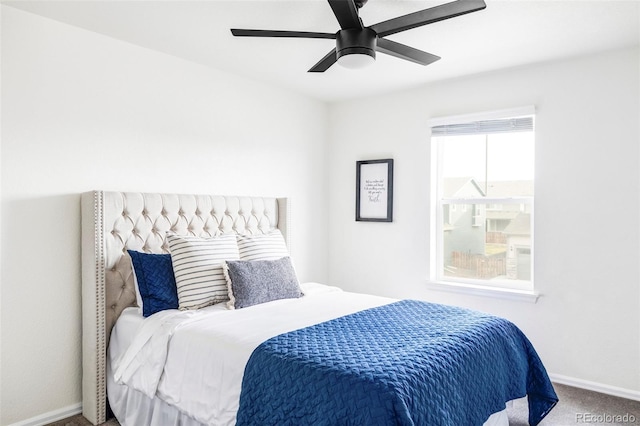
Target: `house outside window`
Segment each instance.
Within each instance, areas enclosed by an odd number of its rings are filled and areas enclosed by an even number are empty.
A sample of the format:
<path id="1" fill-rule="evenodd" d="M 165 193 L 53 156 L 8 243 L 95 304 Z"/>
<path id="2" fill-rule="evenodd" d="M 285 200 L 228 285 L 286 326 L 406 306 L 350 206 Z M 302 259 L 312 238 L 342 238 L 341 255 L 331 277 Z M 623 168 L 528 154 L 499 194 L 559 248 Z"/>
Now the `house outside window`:
<path id="1" fill-rule="evenodd" d="M 432 152 L 432 224 L 431 281 L 444 284 L 473 286 L 511 291 L 533 292 L 533 254 L 534 156 L 534 107 L 436 119 L 430 120 Z"/>

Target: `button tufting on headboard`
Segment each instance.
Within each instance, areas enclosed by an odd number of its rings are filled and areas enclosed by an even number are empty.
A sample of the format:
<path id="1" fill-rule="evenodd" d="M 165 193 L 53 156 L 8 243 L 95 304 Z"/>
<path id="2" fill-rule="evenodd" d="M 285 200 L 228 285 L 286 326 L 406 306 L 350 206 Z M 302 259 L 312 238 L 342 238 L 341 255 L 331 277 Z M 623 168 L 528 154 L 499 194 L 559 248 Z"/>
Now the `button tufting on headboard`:
<path id="1" fill-rule="evenodd" d="M 224 233 L 253 234 L 266 233 L 276 228 L 280 229 L 291 251 L 289 233 L 289 202 L 284 198 L 240 197 L 143 193 L 130 193 L 94 191 L 82 194 L 82 292 L 83 314 L 83 415 L 94 424 L 104 423 L 106 416 L 106 354 L 111 330 L 121 312 L 128 306 L 135 306 L 136 300 L 133 275 L 127 249 L 156 253 L 167 253 L 166 232 L 170 231 L 178 234 L 208 237 Z"/>

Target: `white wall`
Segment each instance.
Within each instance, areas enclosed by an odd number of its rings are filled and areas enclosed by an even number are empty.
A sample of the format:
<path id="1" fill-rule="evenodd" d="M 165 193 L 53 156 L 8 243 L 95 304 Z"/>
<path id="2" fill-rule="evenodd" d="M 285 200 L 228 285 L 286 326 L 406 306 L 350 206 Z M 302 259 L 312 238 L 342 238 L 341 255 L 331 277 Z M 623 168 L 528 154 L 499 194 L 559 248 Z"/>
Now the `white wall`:
<path id="1" fill-rule="evenodd" d="M 1 226 L 0 228 L 0 378 L 2 378 L 2 306 L 1 277 L 2 273 L 1 250 L 2 245 L 1 238 Z M 2 102 L 0 102 L 0 225 L 2 222 L 2 206 L 1 202 L 2 186 L 2 175 L 1 171 L 2 155 L 1 137 L 2 127 Z M 2 40 L 0 36 L 0 99 L 2 99 L 2 65 L 1 44 Z M 0 384 L 0 423 L 2 420 L 2 387 Z M 0 7 L 0 27 L 2 22 L 4 8 Z"/>
<path id="2" fill-rule="evenodd" d="M 327 281 L 327 221 L 326 136 L 328 106 L 293 93 L 279 90 L 10 8 L 2 5 L 2 126 L 1 157 L 2 231 L 1 320 L 2 360 L 0 424 L 5 425 L 76 405 L 81 401 L 80 193 L 91 189 L 277 196 L 291 196 L 293 216 L 293 256 L 301 280 Z"/>
<path id="3" fill-rule="evenodd" d="M 639 55 L 636 49 L 514 69 L 434 84 L 406 92 L 334 105 L 330 112 L 330 278 L 332 283 L 356 291 L 422 299 L 464 306 L 505 316 L 519 325 L 531 339 L 552 375 L 614 387 L 640 397 L 640 252 L 639 99 Z M 534 104 L 537 108 L 536 127 L 535 286 L 542 295 L 537 304 L 442 292 L 428 289 L 430 163 L 428 118 L 495 110 Z M 393 224 L 354 222 L 355 161 L 389 157 L 395 159 L 394 220 Z"/>

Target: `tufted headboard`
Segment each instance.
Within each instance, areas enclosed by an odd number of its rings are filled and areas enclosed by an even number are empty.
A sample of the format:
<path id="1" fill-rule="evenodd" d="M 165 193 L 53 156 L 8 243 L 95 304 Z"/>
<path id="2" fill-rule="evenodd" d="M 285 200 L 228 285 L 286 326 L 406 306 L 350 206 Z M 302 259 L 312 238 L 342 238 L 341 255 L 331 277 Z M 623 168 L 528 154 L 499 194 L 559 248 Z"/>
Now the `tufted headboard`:
<path id="1" fill-rule="evenodd" d="M 280 229 L 290 250 L 289 201 L 285 198 L 243 197 L 92 191 L 81 195 L 82 229 L 82 263 L 83 377 L 82 382 L 83 404 L 83 415 L 94 424 L 105 423 L 107 408 L 106 385 L 106 357 L 111 329 L 123 309 L 136 304 L 133 274 L 127 249 L 155 253 L 167 253 L 166 232 L 171 231 L 182 235 L 213 236 L 219 233 L 253 234 L 266 233 L 276 228 Z"/>

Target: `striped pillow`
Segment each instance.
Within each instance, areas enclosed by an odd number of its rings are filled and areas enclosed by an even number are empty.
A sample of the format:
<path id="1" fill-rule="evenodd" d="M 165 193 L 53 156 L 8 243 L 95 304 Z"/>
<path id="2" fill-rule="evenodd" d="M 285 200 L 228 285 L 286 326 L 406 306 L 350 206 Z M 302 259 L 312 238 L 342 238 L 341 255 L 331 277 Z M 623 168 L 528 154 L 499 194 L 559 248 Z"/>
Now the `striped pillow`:
<path id="1" fill-rule="evenodd" d="M 280 231 L 277 229 L 267 234 L 253 235 L 237 235 L 237 242 L 240 258 L 242 260 L 252 261 L 255 260 L 274 260 L 290 256 L 285 241 Z"/>
<path id="2" fill-rule="evenodd" d="M 228 234 L 210 238 L 203 238 L 191 236 L 179 236 L 168 232 L 167 241 L 170 249 L 173 268 L 175 274 L 179 306 L 181 310 L 200 308 L 228 300 L 228 290 L 226 280 L 221 266 L 225 260 L 239 260 L 239 255 L 235 234 Z"/>

